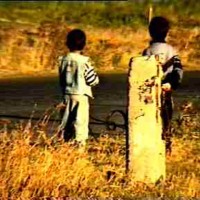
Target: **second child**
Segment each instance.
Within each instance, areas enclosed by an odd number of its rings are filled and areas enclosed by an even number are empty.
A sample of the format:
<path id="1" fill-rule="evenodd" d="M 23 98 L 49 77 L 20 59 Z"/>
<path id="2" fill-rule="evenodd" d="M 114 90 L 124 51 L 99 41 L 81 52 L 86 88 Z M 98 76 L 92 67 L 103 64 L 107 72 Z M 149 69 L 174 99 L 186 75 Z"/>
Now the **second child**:
<path id="1" fill-rule="evenodd" d="M 162 103 L 161 115 L 163 122 L 163 132 L 162 136 L 166 143 L 166 150 L 170 152 L 171 150 L 171 139 L 170 141 L 171 133 L 171 123 L 173 112 L 173 107 L 172 92 L 177 89 L 181 82 L 183 74 L 182 64 L 180 58 L 175 49 L 171 45 L 166 42 L 166 37 L 168 33 L 170 27 L 169 22 L 165 17 L 157 16 L 152 19 L 149 25 L 149 31 L 151 39 L 149 47 L 144 50 L 143 55 L 151 56 L 152 55 L 158 55 L 161 63 L 164 75 L 162 81 L 162 90 L 163 88 Z"/>

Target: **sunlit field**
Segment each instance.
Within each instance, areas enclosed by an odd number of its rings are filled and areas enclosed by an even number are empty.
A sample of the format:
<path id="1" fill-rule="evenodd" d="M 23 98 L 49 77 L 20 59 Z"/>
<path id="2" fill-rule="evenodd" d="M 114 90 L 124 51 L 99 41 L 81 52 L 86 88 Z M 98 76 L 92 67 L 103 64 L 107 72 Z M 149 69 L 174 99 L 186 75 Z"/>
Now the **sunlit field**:
<path id="1" fill-rule="evenodd" d="M 0 5 L 0 64 L 1 68 L 0 75 L 0 200 L 36 200 L 40 199 L 51 200 L 99 199 L 146 200 L 177 200 L 200 199 L 200 105 L 200 84 L 199 57 L 200 53 L 199 4 L 192 1 L 188 4 L 169 1 L 167 3 L 153 4 L 147 2 L 133 7 L 131 3 L 105 4 L 82 4 L 74 3 L 71 7 L 63 2 L 49 4 L 27 4 L 9 5 L 4 2 Z M 90 112 L 92 117 L 105 121 L 107 115 L 113 110 L 119 110 L 126 111 L 127 99 L 127 80 L 128 64 L 130 57 L 140 55 L 144 48 L 148 46 L 150 40 L 147 29 L 148 23 L 148 9 L 151 4 L 153 8 L 153 14 L 169 16 L 172 26 L 167 41 L 175 47 L 180 54 L 184 69 L 184 77 L 181 87 L 174 94 L 174 117 L 172 123 L 172 153 L 166 157 L 166 181 L 153 184 L 146 184 L 132 181 L 126 170 L 126 132 L 123 127 L 115 130 L 107 130 L 105 126 L 90 124 L 90 135 L 86 147 L 80 147 L 72 142 L 67 143 L 57 136 L 57 130 L 59 122 L 59 110 L 55 107 L 61 100 L 57 77 L 58 73 L 56 62 L 57 56 L 66 52 L 63 42 L 66 32 L 73 28 L 83 28 L 87 35 L 87 45 L 84 53 L 91 57 L 100 76 L 100 84 L 94 90 L 95 99 L 90 101 L 91 107 Z M 6 115 L 25 116 L 28 119 L 20 119 L 5 117 Z M 78 11 L 73 13 L 71 8 Z"/>
<path id="2" fill-rule="evenodd" d="M 22 125 L 9 132 L 5 130 L 1 130 L 0 143 L 0 153 L 1 157 L 0 168 L 1 172 L 0 177 L 0 195 L 1 199 L 40 199 L 38 198 L 50 199 L 54 197 L 70 197 L 73 199 L 79 198 L 84 199 L 93 199 L 97 198 L 104 199 L 146 199 L 153 198 L 174 199 L 189 199 L 193 197 L 199 198 L 200 192 L 200 166 L 199 153 L 200 149 L 199 140 L 199 117 L 192 117 L 192 119 L 185 117 L 180 121 L 173 125 L 178 128 L 174 132 L 172 152 L 171 156 L 167 157 L 167 176 L 165 182 L 154 185 L 147 185 L 140 183 L 133 182 L 125 172 L 125 137 L 124 132 L 106 132 L 97 137 L 91 136 L 86 147 L 78 147 L 72 143 L 65 143 L 55 135 L 47 136 L 45 130 L 45 125 L 36 127 L 30 127 L 29 124 Z"/>

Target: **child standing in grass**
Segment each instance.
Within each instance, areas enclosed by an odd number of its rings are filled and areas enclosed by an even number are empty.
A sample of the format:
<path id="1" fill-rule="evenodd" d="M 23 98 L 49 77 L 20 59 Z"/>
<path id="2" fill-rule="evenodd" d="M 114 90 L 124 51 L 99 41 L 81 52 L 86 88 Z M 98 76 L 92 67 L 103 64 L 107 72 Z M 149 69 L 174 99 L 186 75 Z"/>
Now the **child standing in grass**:
<path id="1" fill-rule="evenodd" d="M 69 53 L 65 56 L 59 57 L 59 76 L 60 86 L 62 91 L 63 99 L 65 106 L 63 114 L 62 121 L 60 125 L 59 130 L 63 135 L 65 141 L 69 141 L 71 139 L 75 139 L 75 141 L 83 145 L 85 145 L 87 138 L 88 140 L 89 124 L 89 97 L 93 98 L 91 87 L 95 86 L 99 83 L 99 79 L 97 73 L 96 73 L 89 57 L 82 55 L 82 50 L 84 49 L 86 42 L 86 35 L 82 30 L 78 29 L 74 29 L 67 34 L 66 45 L 69 49 Z"/>
<path id="2" fill-rule="evenodd" d="M 152 39 L 148 48 L 144 50 L 143 55 L 157 55 L 159 56 L 159 60 L 161 63 L 164 74 L 162 81 L 162 87 L 163 91 L 162 100 L 162 107 L 161 114 L 163 121 L 163 132 L 162 136 L 164 140 L 165 138 L 166 144 L 166 150 L 170 152 L 171 150 L 171 139 L 170 141 L 171 133 L 171 122 L 173 113 L 173 109 L 172 92 L 177 89 L 182 79 L 183 72 L 181 62 L 179 57 L 177 54 L 175 49 L 169 44 L 167 44 L 165 40 L 169 30 L 170 26 L 169 27 L 169 22 L 166 18 L 158 16 L 159 17 L 154 17 L 151 21 L 149 25 L 149 32 Z"/>

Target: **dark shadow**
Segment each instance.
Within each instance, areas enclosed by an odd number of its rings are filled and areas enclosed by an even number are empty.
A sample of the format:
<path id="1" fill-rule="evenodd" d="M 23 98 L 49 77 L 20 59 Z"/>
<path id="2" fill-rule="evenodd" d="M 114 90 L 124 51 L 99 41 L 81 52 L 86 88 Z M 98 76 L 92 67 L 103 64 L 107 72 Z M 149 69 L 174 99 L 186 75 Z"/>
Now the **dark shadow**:
<path id="1" fill-rule="evenodd" d="M 200 92 L 200 71 L 184 71 L 184 74 L 182 83 L 179 91 L 181 92 L 183 91 L 196 92 Z"/>
<path id="2" fill-rule="evenodd" d="M 9 114 L 30 116 L 33 110 L 35 109 L 35 117 L 40 117 L 44 112 L 55 104 L 61 101 L 61 94 L 58 83 L 58 79 L 55 75 L 50 77 L 25 77 L 12 79 L 8 79 L 0 80 L 0 113 L 1 115 L 5 114 L 9 115 Z M 100 74 L 100 84 L 93 89 L 94 95 L 95 98 L 90 100 L 90 113 L 93 117 L 101 120 L 105 120 L 108 114 L 113 110 L 119 110 L 126 111 L 127 97 L 127 73 L 106 73 L 104 74 Z M 183 80 L 182 84 L 178 90 L 174 92 L 174 96 L 175 104 L 180 104 L 183 102 L 188 100 L 193 101 L 199 100 L 200 96 L 200 71 L 185 71 Z M 95 132 L 99 132 L 102 128 L 105 129 L 105 127 L 96 125 L 95 128 Z"/>

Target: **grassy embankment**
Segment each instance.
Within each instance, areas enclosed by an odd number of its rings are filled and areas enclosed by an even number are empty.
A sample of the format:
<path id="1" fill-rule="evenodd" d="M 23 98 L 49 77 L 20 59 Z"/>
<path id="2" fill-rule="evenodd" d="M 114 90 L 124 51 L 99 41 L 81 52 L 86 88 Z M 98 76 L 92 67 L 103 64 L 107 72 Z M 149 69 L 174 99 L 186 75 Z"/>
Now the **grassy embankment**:
<path id="1" fill-rule="evenodd" d="M 37 74 L 48 70 L 56 69 L 55 62 L 57 56 L 63 54 L 66 50 L 64 44 L 65 35 L 68 28 L 78 27 L 84 29 L 88 36 L 88 41 L 85 53 L 91 56 L 95 63 L 97 68 L 102 71 L 114 69 L 114 71 L 123 70 L 127 68 L 127 64 L 130 57 L 141 54 L 142 50 L 148 45 L 149 39 L 147 30 L 148 22 L 148 11 L 150 3 L 117 2 L 117 3 L 66 3 L 61 2 L 43 3 L 20 3 L 16 4 L 12 3 L 1 2 L 0 11 L 1 24 L 2 29 L 0 33 L 1 39 L 1 68 L 7 70 L 7 72 L 29 74 L 36 72 Z M 189 4 L 171 1 L 167 3 L 153 3 L 153 15 L 163 15 L 169 18 L 172 24 L 172 28 L 167 40 L 178 49 L 182 58 L 185 68 L 191 70 L 198 69 L 199 43 L 199 31 L 200 17 L 198 13 L 199 4 L 191 0 Z"/>

